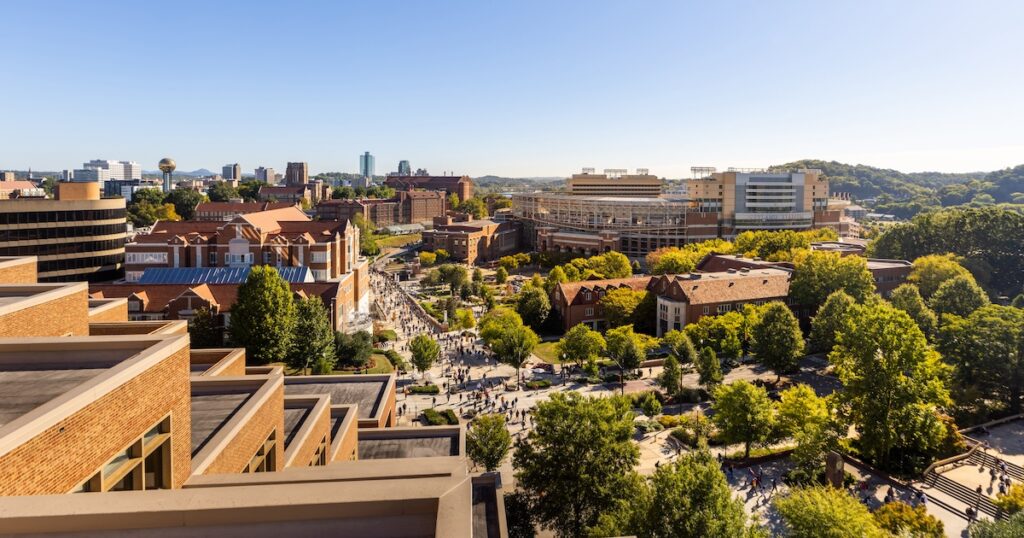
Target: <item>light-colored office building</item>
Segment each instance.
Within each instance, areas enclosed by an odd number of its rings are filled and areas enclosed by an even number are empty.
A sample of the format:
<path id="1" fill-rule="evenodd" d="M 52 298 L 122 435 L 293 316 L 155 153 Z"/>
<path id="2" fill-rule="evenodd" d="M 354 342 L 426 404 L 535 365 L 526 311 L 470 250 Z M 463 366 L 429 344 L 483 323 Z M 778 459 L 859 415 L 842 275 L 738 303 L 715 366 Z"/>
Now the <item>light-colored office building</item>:
<path id="1" fill-rule="evenodd" d="M 633 197 L 655 197 L 662 194 L 662 180 L 656 176 L 649 174 L 646 169 L 638 169 L 634 175 L 626 174 L 626 170 L 618 169 L 606 169 L 603 174 L 595 174 L 592 169 L 584 169 L 583 173 L 575 174 L 567 180 L 567 189 L 569 194 L 575 196 L 610 196 Z"/>
<path id="2" fill-rule="evenodd" d="M 115 180 L 121 180 L 142 179 L 142 169 L 139 163 L 132 161 L 96 160 L 92 160 L 83 164 L 83 169 L 102 169 L 108 171 L 108 179 Z M 75 180 L 82 181 L 78 177 L 76 172 Z"/>
<path id="3" fill-rule="evenodd" d="M 364 178 L 373 178 L 375 167 L 375 158 L 367 151 L 362 155 L 360 157 L 360 175 Z"/>
<path id="4" fill-rule="evenodd" d="M 277 180 L 277 175 L 273 168 L 267 168 L 262 166 L 255 169 L 255 174 L 256 180 L 265 182 L 269 184 L 274 184 Z"/>
<path id="5" fill-rule="evenodd" d="M 225 180 L 234 180 L 236 181 L 241 179 L 241 166 L 237 163 L 232 164 L 227 164 L 222 167 L 222 178 Z"/>

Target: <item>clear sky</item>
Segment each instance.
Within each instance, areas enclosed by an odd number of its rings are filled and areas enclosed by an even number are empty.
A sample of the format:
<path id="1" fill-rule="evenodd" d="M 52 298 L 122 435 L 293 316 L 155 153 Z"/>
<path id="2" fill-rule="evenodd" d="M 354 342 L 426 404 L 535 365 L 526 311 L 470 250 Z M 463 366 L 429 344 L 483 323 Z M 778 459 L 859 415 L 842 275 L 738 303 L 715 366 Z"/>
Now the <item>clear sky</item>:
<path id="1" fill-rule="evenodd" d="M 400 158 L 433 172 L 563 177 L 581 168 L 646 168 L 663 177 L 685 177 L 691 166 L 763 166 L 803 158 L 822 158 L 915 171 L 985 171 L 1024 163 L 1024 7 L 1023 1 L 647 1 L 404 1 L 321 2 L 197 1 L 151 2 L 0 0 L 0 169 L 73 169 L 92 158 L 137 160 L 149 171 L 162 156 L 172 156 L 183 171 L 239 162 L 247 174 L 261 164 L 283 171 L 286 161 L 308 161 L 312 171 L 358 171 L 358 155 L 367 149 L 377 157 L 377 173 L 395 170 Z"/>

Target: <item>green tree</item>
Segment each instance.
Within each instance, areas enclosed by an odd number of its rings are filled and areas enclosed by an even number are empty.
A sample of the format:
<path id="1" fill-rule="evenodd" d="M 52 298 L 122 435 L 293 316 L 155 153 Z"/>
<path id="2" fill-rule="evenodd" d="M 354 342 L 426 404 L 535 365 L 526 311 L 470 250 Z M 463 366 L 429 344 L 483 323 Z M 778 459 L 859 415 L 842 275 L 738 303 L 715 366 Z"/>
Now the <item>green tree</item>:
<path id="1" fill-rule="evenodd" d="M 633 479 L 635 466 L 639 459 L 639 450 L 632 441 L 634 426 L 629 401 L 624 397 L 586 398 L 576 392 L 556 392 L 546 401 L 538 403 L 534 416 L 534 427 L 516 447 L 513 457 L 517 483 L 529 500 L 530 511 L 541 525 L 562 537 L 586 536 L 588 528 L 596 525 L 601 514 L 613 511 L 621 499 L 621 493 Z"/>
<path id="2" fill-rule="evenodd" d="M 336 363 L 357 367 L 361 367 L 367 364 L 372 353 L 372 335 L 366 331 L 359 331 L 349 334 L 338 332 L 335 335 L 335 343 Z"/>
<path id="3" fill-rule="evenodd" d="M 483 283 L 483 271 L 479 268 L 474 268 L 472 275 L 472 281 L 475 283 Z"/>
<path id="4" fill-rule="evenodd" d="M 457 289 L 461 287 L 467 280 L 467 271 L 464 266 L 452 264 L 445 264 L 438 268 L 440 276 L 442 281 L 449 285 L 453 297 Z"/>
<path id="5" fill-rule="evenodd" d="M 797 255 L 794 260 L 794 268 L 790 288 L 790 294 L 799 304 L 809 306 L 815 309 L 823 303 L 832 292 L 842 290 L 859 302 L 865 301 L 875 291 L 874 280 L 864 258 L 857 256 L 841 256 L 837 253 L 818 251 L 806 251 Z"/>
<path id="6" fill-rule="evenodd" d="M 539 343 L 539 338 L 530 328 L 523 325 L 522 319 L 517 313 L 506 308 L 496 308 L 487 313 L 482 319 L 480 325 L 480 334 L 485 343 L 495 355 L 498 361 L 516 367 L 517 386 L 520 379 L 520 369 L 523 364 L 531 355 L 533 350 Z"/>
<path id="7" fill-rule="evenodd" d="M 292 347 L 288 357 L 288 363 L 293 369 L 304 369 L 311 366 L 314 374 L 321 375 L 333 372 L 336 361 L 335 335 L 330 323 L 329 314 L 320 297 L 315 294 L 298 302 L 296 309 L 296 321 Z"/>
<path id="8" fill-rule="evenodd" d="M 741 313 L 733 311 L 722 315 L 701 317 L 696 323 L 689 323 L 683 328 L 687 335 L 697 348 L 711 347 L 719 358 L 731 361 L 738 360 L 742 353 L 742 344 L 743 328 L 746 322 L 744 317 Z"/>
<path id="9" fill-rule="evenodd" d="M 611 514 L 610 519 L 626 522 L 601 535 L 633 535 L 652 538 L 730 538 L 758 536 L 762 533 L 757 527 L 750 525 L 741 501 L 735 498 L 718 463 L 704 445 L 697 450 L 686 454 L 674 462 L 658 467 L 653 474 L 643 485 L 640 495 L 630 497 L 624 505 L 633 512 L 627 515 Z"/>
<path id="10" fill-rule="evenodd" d="M 844 490 L 825 487 L 797 488 L 786 495 L 775 500 L 774 505 L 782 518 L 785 529 L 785 536 L 796 538 L 884 538 L 887 534 L 878 527 L 870 511 L 862 504 Z"/>
<path id="11" fill-rule="evenodd" d="M 439 263 L 444 263 L 451 259 L 450 253 L 446 250 L 442 248 L 439 248 L 434 251 L 436 262 Z"/>
<path id="12" fill-rule="evenodd" d="M 697 357 L 697 353 L 692 341 L 686 333 L 678 330 L 673 330 L 668 332 L 663 336 L 662 341 L 669 349 L 669 354 L 675 358 L 679 364 L 695 364 Z"/>
<path id="13" fill-rule="evenodd" d="M 512 438 L 506 426 L 505 414 L 500 413 L 486 414 L 474 418 L 466 432 L 466 451 L 471 461 L 488 472 L 493 472 L 498 468 L 510 450 L 512 443 Z"/>
<path id="14" fill-rule="evenodd" d="M 1021 411 L 1021 391 L 1024 384 L 1024 311 L 1011 307 L 989 305 L 976 310 L 968 317 L 949 320 L 940 330 L 938 346 L 944 357 L 955 367 L 954 386 L 969 389 L 960 391 L 960 400 L 970 396 L 971 400 L 958 403 L 983 407 L 994 401 L 1005 405 L 1013 415 Z"/>
<path id="15" fill-rule="evenodd" d="M 488 217 L 488 212 L 485 204 L 478 198 L 470 198 L 462 203 L 459 208 L 459 211 L 470 214 L 475 219 L 484 219 Z"/>
<path id="16" fill-rule="evenodd" d="M 508 276 L 508 272 L 504 267 L 500 267 L 495 271 L 496 284 L 502 285 L 506 283 Z"/>
<path id="17" fill-rule="evenodd" d="M 844 330 L 848 322 L 851 308 L 856 304 L 854 299 L 844 291 L 840 290 L 829 295 L 825 302 L 812 319 L 810 337 L 811 348 L 816 352 L 830 352 L 835 344 L 836 334 Z"/>
<path id="18" fill-rule="evenodd" d="M 289 284 L 282 278 L 272 266 L 252 266 L 245 283 L 239 286 L 236 301 L 231 311 L 230 324 L 230 339 L 236 346 L 245 347 L 248 360 L 253 364 L 263 364 L 284 360 L 290 351 L 296 324 L 296 309 Z"/>
<path id="19" fill-rule="evenodd" d="M 190 189 L 175 189 L 168 193 L 164 199 L 164 203 L 170 203 L 174 205 L 176 213 L 186 220 L 191 220 L 194 218 L 197 205 L 205 200 L 205 197 L 197 191 Z"/>
<path id="20" fill-rule="evenodd" d="M 349 186 L 340 186 L 332 188 L 332 199 L 352 199 L 356 197 L 355 192 L 353 188 Z"/>
<path id="21" fill-rule="evenodd" d="M 458 195 L 454 193 L 449 193 L 447 200 L 448 209 L 452 211 L 460 211 L 461 202 Z"/>
<path id="22" fill-rule="evenodd" d="M 1020 309 L 1024 309 L 1024 293 L 1016 295 L 1012 301 L 1010 306 Z"/>
<path id="23" fill-rule="evenodd" d="M 607 279 L 629 277 L 632 273 L 632 267 L 627 257 L 619 252 L 611 251 L 604 254 L 592 257 L 587 260 L 588 267 L 598 275 Z"/>
<path id="24" fill-rule="evenodd" d="M 837 344 L 829 357 L 845 389 L 836 394 L 840 412 L 858 428 L 861 453 L 883 468 L 888 466 L 893 456 L 934 453 L 945 438 L 945 429 L 937 415 L 938 407 L 950 404 L 950 399 L 945 384 L 950 369 L 940 361 L 939 356 L 928 344 L 923 334 L 908 314 L 885 303 L 868 306 L 859 306 L 853 309 L 849 328 L 837 336 Z"/>
<path id="25" fill-rule="evenodd" d="M 780 400 L 777 405 L 777 423 L 780 434 L 785 437 L 794 437 L 799 433 L 826 423 L 831 418 L 825 398 L 819 397 L 811 387 L 805 384 L 798 384 L 780 393 Z"/>
<path id="26" fill-rule="evenodd" d="M 610 327 L 617 327 L 632 323 L 634 320 L 634 312 L 643 300 L 646 293 L 645 291 L 635 291 L 628 287 L 622 287 L 608 291 L 600 300 L 600 304 L 605 314 L 605 319 Z"/>
<path id="27" fill-rule="evenodd" d="M 551 310 L 551 305 L 546 292 L 542 289 L 531 285 L 524 287 L 516 297 L 516 310 L 520 315 L 525 323 L 535 330 L 539 330 L 548 316 Z"/>
<path id="28" fill-rule="evenodd" d="M 580 368 L 591 361 L 595 360 L 605 352 L 606 344 L 604 337 L 598 332 L 583 324 L 577 324 L 572 327 L 556 345 L 556 352 L 559 357 L 571 360 Z"/>
<path id="29" fill-rule="evenodd" d="M 432 252 L 425 251 L 419 253 L 418 257 L 420 263 L 422 267 L 429 267 L 435 264 L 437 258 L 436 254 Z"/>
<path id="30" fill-rule="evenodd" d="M 425 374 L 435 362 L 438 358 L 440 354 L 440 346 L 434 339 L 426 334 L 420 334 L 413 338 L 409 345 L 412 356 L 411 361 L 413 365 L 421 374 Z"/>
<path id="31" fill-rule="evenodd" d="M 664 360 L 662 373 L 658 376 L 658 382 L 661 387 L 665 389 L 666 393 L 671 397 L 678 393 L 681 388 L 682 369 L 679 362 L 672 353 Z"/>
<path id="32" fill-rule="evenodd" d="M 253 180 L 240 183 L 238 190 L 240 196 L 247 202 L 254 202 L 259 200 L 259 190 L 268 184 L 266 182 Z"/>
<path id="33" fill-rule="evenodd" d="M 902 284 L 891 293 L 889 300 L 894 307 L 904 311 L 911 317 L 926 336 L 930 339 L 935 335 L 938 323 L 936 314 L 927 306 L 918 289 L 914 284 Z"/>
<path id="34" fill-rule="evenodd" d="M 654 392 L 652 391 L 646 393 L 638 399 L 638 404 L 644 415 L 650 418 L 653 418 L 662 412 L 663 407 L 661 403 L 654 394 Z"/>
<path id="35" fill-rule="evenodd" d="M 565 272 L 560 266 L 555 266 L 549 273 L 545 281 L 545 290 L 548 294 L 552 293 L 559 283 L 569 282 Z"/>
<path id="36" fill-rule="evenodd" d="M 634 370 L 639 367 L 646 356 L 646 350 L 642 336 L 635 333 L 632 326 L 625 325 L 607 331 L 605 336 L 606 342 L 606 354 L 618 367 L 620 371 L 620 389 L 624 395 L 624 373 L 628 370 Z"/>
<path id="37" fill-rule="evenodd" d="M 803 353 L 804 343 L 797 319 L 789 308 L 782 302 L 775 301 L 764 305 L 761 310 L 759 318 L 752 328 L 753 340 L 751 348 L 754 355 L 766 366 L 776 372 L 781 380 L 781 373 L 789 373 L 798 369 L 798 362 Z"/>
<path id="38" fill-rule="evenodd" d="M 237 188 L 233 187 L 228 183 L 223 181 L 218 181 L 211 184 L 207 192 L 210 201 L 215 202 L 227 202 L 234 198 L 241 198 Z"/>
<path id="39" fill-rule="evenodd" d="M 944 526 L 941 521 L 928 513 L 923 505 L 911 506 L 903 502 L 891 502 L 885 504 L 874 512 L 873 516 L 878 527 L 894 536 L 908 536 L 912 538 L 945 538 Z"/>
<path id="40" fill-rule="evenodd" d="M 701 349 L 697 359 L 696 366 L 699 376 L 698 383 L 702 386 L 710 393 L 722 382 L 723 378 L 720 362 L 714 350 L 708 346 Z"/>
<path id="41" fill-rule="evenodd" d="M 360 233 L 359 237 L 360 249 L 361 254 L 367 256 L 374 256 L 380 253 L 380 248 L 375 236 L 376 228 L 372 221 L 368 220 L 361 213 L 356 213 L 351 218 L 351 223 L 357 227 Z"/>
<path id="42" fill-rule="evenodd" d="M 198 308 L 189 323 L 188 330 L 190 337 L 190 344 L 192 349 L 205 348 L 214 348 L 223 346 L 224 342 L 222 330 L 215 315 L 207 308 Z"/>
<path id="43" fill-rule="evenodd" d="M 931 299 L 931 305 L 935 312 L 940 317 L 944 314 L 951 314 L 963 317 L 968 316 L 974 311 L 990 303 L 988 297 L 978 284 L 974 281 L 973 277 L 961 275 L 953 278 L 942 283 Z"/>
<path id="44" fill-rule="evenodd" d="M 951 253 L 944 254 L 932 254 L 919 257 L 914 260 L 911 272 L 907 279 L 909 283 L 916 285 L 924 298 L 930 298 L 938 289 L 941 284 L 946 281 L 958 276 L 970 276 L 970 272 L 960 264 L 957 256 Z"/>
<path id="45" fill-rule="evenodd" d="M 746 381 L 738 381 L 727 385 L 722 386 L 715 390 L 715 400 L 712 406 L 714 413 L 712 420 L 718 429 L 722 439 L 729 443 L 743 443 L 745 457 L 749 457 L 751 448 L 755 444 L 762 444 L 770 440 L 775 420 L 773 406 L 764 388 L 756 386 Z"/>

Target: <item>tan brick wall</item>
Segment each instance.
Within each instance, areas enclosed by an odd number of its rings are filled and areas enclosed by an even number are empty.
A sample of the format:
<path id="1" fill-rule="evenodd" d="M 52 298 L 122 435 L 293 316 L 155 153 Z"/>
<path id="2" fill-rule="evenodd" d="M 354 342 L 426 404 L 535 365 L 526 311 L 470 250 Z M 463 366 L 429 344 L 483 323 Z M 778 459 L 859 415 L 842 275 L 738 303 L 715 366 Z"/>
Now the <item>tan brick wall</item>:
<path id="1" fill-rule="evenodd" d="M 222 372 L 217 375 L 222 376 L 242 376 L 246 375 L 245 353 L 239 353 L 236 357 L 227 364 Z"/>
<path id="2" fill-rule="evenodd" d="M 94 315 L 89 316 L 89 322 L 124 322 L 128 321 L 128 315 L 127 302 L 114 307 L 105 308 L 104 310 Z"/>
<path id="3" fill-rule="evenodd" d="M 172 432 L 172 487 L 181 487 L 190 474 L 191 434 L 190 429 L 190 390 L 188 370 L 188 347 L 185 346 L 142 374 L 109 393 L 0 458 L 0 495 L 34 495 L 67 493 L 89 478 L 115 455 L 147 431 L 167 414 L 171 412 Z"/>
<path id="4" fill-rule="evenodd" d="M 341 440 L 341 444 L 334 461 L 349 461 L 358 459 L 358 420 L 351 420 L 347 429 L 339 429 L 338 435 Z"/>
<path id="5" fill-rule="evenodd" d="M 0 337 L 10 337 L 82 336 L 89 336 L 88 317 L 88 299 L 86 289 L 64 297 L 19 310 L 8 315 L 0 316 Z"/>
<path id="6" fill-rule="evenodd" d="M 207 468 L 203 474 L 241 473 L 249 462 L 260 446 L 272 432 L 276 430 L 275 457 L 275 471 L 282 469 L 284 457 L 283 444 L 284 440 L 283 403 L 284 392 L 282 383 L 263 404 L 251 419 Z"/>
<path id="7" fill-rule="evenodd" d="M 328 450 L 330 445 L 330 430 L 331 426 L 330 415 L 330 407 L 324 407 L 321 416 L 314 418 L 313 429 L 303 444 L 299 447 L 294 460 L 293 466 L 298 467 L 308 466 L 325 436 L 327 437 Z"/>
<path id="8" fill-rule="evenodd" d="M 0 267 L 0 283 L 5 284 L 33 284 L 37 283 L 37 264 L 34 260 L 28 263 L 20 263 L 16 265 L 5 267 Z"/>

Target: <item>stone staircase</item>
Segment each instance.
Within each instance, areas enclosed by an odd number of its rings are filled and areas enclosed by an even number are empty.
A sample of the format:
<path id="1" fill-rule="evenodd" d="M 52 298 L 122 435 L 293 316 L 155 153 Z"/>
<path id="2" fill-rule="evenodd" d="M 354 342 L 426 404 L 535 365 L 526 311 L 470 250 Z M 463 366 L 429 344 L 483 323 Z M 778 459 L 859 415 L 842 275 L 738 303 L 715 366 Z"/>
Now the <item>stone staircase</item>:
<path id="1" fill-rule="evenodd" d="M 974 507 L 982 514 L 988 515 L 994 519 L 1004 519 L 1008 517 L 994 504 L 989 496 L 984 493 L 979 496 L 977 492 L 940 474 L 933 471 L 924 477 L 923 483 L 968 506 Z M 962 513 L 962 511 L 952 510 L 946 505 L 947 510 L 956 513 Z"/>
<path id="2" fill-rule="evenodd" d="M 975 465 L 982 465 L 987 468 L 995 468 L 998 472 L 999 466 L 997 462 L 997 458 L 981 451 L 975 451 L 970 454 L 966 461 Z M 1007 473 L 1015 482 L 1024 482 L 1024 468 L 1005 460 L 1001 460 L 1005 463 L 1007 469 Z"/>

